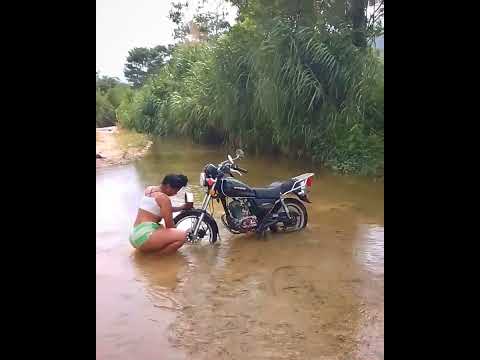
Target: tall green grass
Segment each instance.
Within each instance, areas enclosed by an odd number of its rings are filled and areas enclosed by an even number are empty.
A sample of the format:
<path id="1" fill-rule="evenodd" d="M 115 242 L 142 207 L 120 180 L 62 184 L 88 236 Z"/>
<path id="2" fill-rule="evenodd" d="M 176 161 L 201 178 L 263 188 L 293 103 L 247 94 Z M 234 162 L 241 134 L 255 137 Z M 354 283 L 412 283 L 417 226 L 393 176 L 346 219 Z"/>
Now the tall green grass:
<path id="1" fill-rule="evenodd" d="M 333 30 L 321 25 L 292 27 L 277 17 L 268 31 L 259 31 L 256 24 L 248 19 L 232 27 L 230 31 L 214 41 L 197 44 L 184 44 L 176 47 L 168 64 L 141 89 L 121 103 L 117 111 L 120 122 L 126 127 L 139 131 L 164 136 L 180 134 L 189 136 L 198 142 L 225 143 L 255 151 L 279 152 L 295 157 L 307 157 L 345 173 L 376 174 L 383 171 L 383 132 L 384 126 L 383 103 L 383 62 L 372 49 L 360 49 L 352 45 L 351 31 Z"/>

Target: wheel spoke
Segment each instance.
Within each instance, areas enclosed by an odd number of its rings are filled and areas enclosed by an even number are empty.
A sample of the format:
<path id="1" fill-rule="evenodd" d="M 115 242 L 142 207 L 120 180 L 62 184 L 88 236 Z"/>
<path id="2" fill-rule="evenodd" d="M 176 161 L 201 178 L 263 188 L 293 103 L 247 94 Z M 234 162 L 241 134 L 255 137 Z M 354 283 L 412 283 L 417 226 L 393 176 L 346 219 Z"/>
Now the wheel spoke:
<path id="1" fill-rule="evenodd" d="M 294 205 L 293 204 L 289 204 L 287 205 L 291 218 L 292 216 L 291 224 L 288 224 L 282 223 L 282 231 L 285 232 L 291 232 L 299 230 L 302 226 L 304 220 L 303 216 L 303 212 Z"/>
<path id="2" fill-rule="evenodd" d="M 210 244 L 212 240 L 212 230 L 209 225 L 203 220 L 199 227 L 197 235 L 199 237 L 195 240 L 191 240 L 189 236 L 187 241 L 191 244 L 195 244 L 200 243 L 203 241 L 208 241 Z M 198 218 L 195 216 L 188 216 L 178 221 L 176 227 L 185 231 L 189 233 L 193 232 L 194 227 Z"/>

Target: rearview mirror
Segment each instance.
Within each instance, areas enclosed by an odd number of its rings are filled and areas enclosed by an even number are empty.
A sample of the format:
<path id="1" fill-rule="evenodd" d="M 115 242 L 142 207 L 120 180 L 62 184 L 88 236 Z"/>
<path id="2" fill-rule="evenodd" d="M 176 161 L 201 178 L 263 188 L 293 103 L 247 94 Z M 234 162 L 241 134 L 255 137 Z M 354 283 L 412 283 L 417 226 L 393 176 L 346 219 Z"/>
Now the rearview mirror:
<path id="1" fill-rule="evenodd" d="M 238 150 L 237 148 L 236 153 L 237 158 L 241 158 L 244 157 L 244 153 L 243 150 L 239 149 Z"/>

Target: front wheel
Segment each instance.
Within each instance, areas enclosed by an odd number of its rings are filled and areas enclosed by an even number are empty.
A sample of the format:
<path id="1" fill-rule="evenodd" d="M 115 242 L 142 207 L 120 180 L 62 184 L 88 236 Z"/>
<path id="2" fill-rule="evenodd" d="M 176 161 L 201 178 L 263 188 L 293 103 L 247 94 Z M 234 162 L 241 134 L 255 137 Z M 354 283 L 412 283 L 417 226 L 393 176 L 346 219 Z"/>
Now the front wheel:
<path id="1" fill-rule="evenodd" d="M 297 199 L 291 198 L 287 198 L 283 201 L 288 209 L 291 219 L 287 222 L 280 223 L 276 224 L 277 231 L 290 232 L 302 230 L 306 227 L 308 220 L 308 214 L 306 209 L 302 202 Z M 278 203 L 274 211 L 280 214 L 280 213 L 285 214 L 285 210 L 281 203 Z"/>
<path id="2" fill-rule="evenodd" d="M 218 235 L 218 227 L 215 221 L 209 214 L 205 213 L 197 234 L 197 238 L 194 242 L 189 236 L 189 242 L 194 243 L 198 243 L 202 244 L 207 243 L 213 244 L 217 241 Z M 188 233 L 192 233 L 195 225 L 200 217 L 201 213 L 201 210 L 195 209 L 191 209 L 182 212 L 173 219 L 176 226 L 176 228 L 186 231 Z"/>

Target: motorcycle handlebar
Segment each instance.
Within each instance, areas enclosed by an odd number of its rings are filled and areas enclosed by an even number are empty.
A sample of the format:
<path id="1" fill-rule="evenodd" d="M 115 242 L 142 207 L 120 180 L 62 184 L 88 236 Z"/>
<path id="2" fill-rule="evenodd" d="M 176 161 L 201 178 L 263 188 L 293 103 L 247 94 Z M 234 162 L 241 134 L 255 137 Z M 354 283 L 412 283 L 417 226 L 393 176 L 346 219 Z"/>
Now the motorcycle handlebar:
<path id="1" fill-rule="evenodd" d="M 241 168 L 236 164 L 231 164 L 229 160 L 226 160 L 219 164 L 218 166 L 220 169 L 225 168 L 223 169 L 227 170 L 230 168 L 244 173 L 248 173 L 248 170 Z"/>

